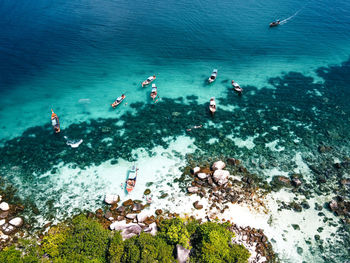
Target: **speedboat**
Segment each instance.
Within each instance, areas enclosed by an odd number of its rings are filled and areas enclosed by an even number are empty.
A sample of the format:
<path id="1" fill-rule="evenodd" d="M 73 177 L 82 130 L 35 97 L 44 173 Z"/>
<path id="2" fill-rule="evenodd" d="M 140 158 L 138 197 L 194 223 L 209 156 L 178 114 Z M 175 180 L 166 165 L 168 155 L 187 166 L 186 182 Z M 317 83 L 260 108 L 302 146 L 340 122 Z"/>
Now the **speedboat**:
<path id="1" fill-rule="evenodd" d="M 115 108 L 124 100 L 126 96 L 123 94 L 115 100 L 111 105 L 114 109 Z"/>
<path id="2" fill-rule="evenodd" d="M 279 25 L 280 24 L 280 20 L 278 20 L 271 22 L 269 25 L 269 27 L 275 27 Z"/>
<path id="3" fill-rule="evenodd" d="M 234 91 L 235 91 L 240 94 L 242 94 L 243 90 L 239 85 L 240 84 L 236 83 L 233 79 L 231 82 L 231 83 L 233 87 Z"/>
<path id="4" fill-rule="evenodd" d="M 156 98 L 157 94 L 157 88 L 155 84 L 152 84 L 152 90 L 150 95 L 153 100 Z"/>
<path id="5" fill-rule="evenodd" d="M 138 167 L 137 169 L 135 165 L 133 165 L 133 167 L 129 170 L 128 174 L 128 178 L 126 182 L 126 191 L 129 193 L 134 189 L 136 182 Z"/>
<path id="6" fill-rule="evenodd" d="M 213 96 L 210 100 L 209 107 L 209 109 L 212 115 L 214 115 L 214 114 L 216 111 L 216 104 L 215 99 Z"/>
<path id="7" fill-rule="evenodd" d="M 52 113 L 51 118 L 51 123 L 53 128 L 55 132 L 55 133 L 59 133 L 60 131 L 60 125 L 59 120 L 57 114 L 54 113 L 52 109 L 51 108 Z"/>
<path id="8" fill-rule="evenodd" d="M 210 77 L 208 78 L 208 82 L 211 83 L 215 81 L 217 76 L 218 70 L 216 69 L 214 69 Z"/>
<path id="9" fill-rule="evenodd" d="M 142 83 L 142 87 L 144 87 L 148 85 L 156 79 L 156 76 L 154 75 L 149 77 L 144 81 Z"/>

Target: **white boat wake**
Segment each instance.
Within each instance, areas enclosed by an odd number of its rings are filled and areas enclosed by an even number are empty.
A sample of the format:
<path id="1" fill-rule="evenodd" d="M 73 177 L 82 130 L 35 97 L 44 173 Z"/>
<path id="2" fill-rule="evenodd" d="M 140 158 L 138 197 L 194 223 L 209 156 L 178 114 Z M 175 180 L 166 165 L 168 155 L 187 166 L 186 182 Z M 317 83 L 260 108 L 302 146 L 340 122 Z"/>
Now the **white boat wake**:
<path id="1" fill-rule="evenodd" d="M 291 16 L 281 21 L 280 20 L 280 25 L 285 24 L 286 23 L 297 15 L 303 8 L 300 9 Z"/>

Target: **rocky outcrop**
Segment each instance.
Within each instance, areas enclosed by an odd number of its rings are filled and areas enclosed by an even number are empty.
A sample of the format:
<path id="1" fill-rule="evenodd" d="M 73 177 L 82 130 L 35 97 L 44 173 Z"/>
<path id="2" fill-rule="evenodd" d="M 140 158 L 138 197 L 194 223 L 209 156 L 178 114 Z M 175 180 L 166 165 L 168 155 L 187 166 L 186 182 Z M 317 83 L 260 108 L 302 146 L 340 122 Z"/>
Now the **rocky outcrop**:
<path id="1" fill-rule="evenodd" d="M 335 213 L 335 214 L 339 216 L 343 216 L 347 218 L 350 218 L 350 201 L 345 201 L 343 197 L 339 196 L 337 196 L 331 200 L 328 204 L 331 211 Z"/>

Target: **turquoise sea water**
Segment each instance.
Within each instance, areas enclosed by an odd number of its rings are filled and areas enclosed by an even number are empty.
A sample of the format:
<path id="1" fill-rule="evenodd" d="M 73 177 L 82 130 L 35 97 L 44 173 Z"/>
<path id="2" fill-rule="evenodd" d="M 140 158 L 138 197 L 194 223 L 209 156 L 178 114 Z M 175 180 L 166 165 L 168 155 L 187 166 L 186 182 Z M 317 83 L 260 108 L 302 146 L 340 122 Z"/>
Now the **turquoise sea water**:
<path id="1" fill-rule="evenodd" d="M 32 199 L 45 218 L 63 208 L 86 208 L 78 197 L 84 192 L 94 192 L 92 201 L 86 201 L 93 209 L 101 205 L 99 201 L 105 192 L 105 184 L 96 184 L 104 170 L 75 173 L 64 170 L 55 179 L 44 175 L 55 165 L 70 164 L 85 168 L 92 164 L 99 165 L 112 159 L 120 161 L 114 168 L 124 170 L 128 167 L 121 160 L 133 161 L 131 150 L 138 151 L 140 147 L 149 150 L 160 145 L 166 147 L 165 138 L 184 136 L 186 127 L 203 123 L 207 120 L 205 105 L 213 95 L 223 110 L 213 122 L 218 127 L 229 126 L 223 132 L 191 135 L 204 155 L 221 156 L 235 155 L 241 158 L 249 168 L 271 178 L 269 172 L 259 171 L 258 162 L 279 162 L 280 173 L 293 170 L 295 164 L 287 163 L 299 152 L 308 165 L 326 162 L 316 154 L 319 144 L 327 143 L 338 150 L 331 158 L 341 159 L 348 154 L 349 99 L 350 7 L 349 1 L 236 1 L 153 1 L 46 1 L 20 1 L 2 0 L 0 4 L 0 140 L 2 157 L 2 175 L 17 188 L 20 197 Z M 53 144 L 53 140 L 63 140 L 52 135 L 49 126 L 52 107 L 59 116 L 63 133 L 69 137 L 85 139 L 78 151 L 66 155 L 59 153 L 66 145 Z M 150 88 L 141 88 L 141 82 L 154 73 L 157 77 L 156 81 L 160 98 L 159 107 L 155 108 L 149 97 Z M 343 262 L 345 243 L 335 250 L 328 247 L 326 261 Z M 246 91 L 241 99 L 230 92 L 230 79 L 235 79 Z M 207 141 L 214 138 L 229 145 L 218 150 L 205 152 Z M 126 94 L 128 104 L 113 111 L 109 105 L 122 93 Z M 96 132 L 103 126 L 111 126 L 119 121 L 120 131 L 107 136 Z M 94 150 L 107 145 L 109 139 L 119 146 L 110 153 Z M 217 82 L 209 86 L 206 81 L 214 67 L 219 71 Z M 290 18 L 287 22 L 275 28 L 269 28 L 267 24 L 276 19 Z M 44 208 L 46 195 L 51 195 L 54 209 Z M 180 121 L 171 119 L 173 111 L 188 116 Z M 282 150 L 278 152 L 270 151 L 277 139 Z M 322 258 L 322 250 L 316 246 L 313 253 L 318 255 L 316 262 Z M 187 142 L 176 151 L 185 153 L 185 148 L 194 146 Z M 315 173 L 310 172 L 308 180 L 315 181 Z M 222 138 L 232 139 L 234 146 Z M 151 136 L 155 132 L 159 133 L 158 139 Z M 132 104 L 143 101 L 146 106 Z M 85 179 L 93 174 L 95 180 Z M 173 101 L 181 96 L 183 100 Z"/>

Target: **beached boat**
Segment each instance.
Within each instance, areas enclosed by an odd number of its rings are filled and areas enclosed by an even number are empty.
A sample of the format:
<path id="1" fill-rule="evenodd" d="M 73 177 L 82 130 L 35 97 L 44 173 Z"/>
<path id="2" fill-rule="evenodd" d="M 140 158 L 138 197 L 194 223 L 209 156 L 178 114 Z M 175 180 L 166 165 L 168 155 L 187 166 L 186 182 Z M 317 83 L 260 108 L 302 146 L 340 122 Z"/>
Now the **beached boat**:
<path id="1" fill-rule="evenodd" d="M 115 108 L 124 100 L 126 96 L 123 94 L 115 100 L 111 105 L 114 109 Z"/>
<path id="2" fill-rule="evenodd" d="M 233 87 L 234 91 L 235 91 L 239 94 L 242 94 L 243 90 L 239 85 L 240 84 L 236 83 L 233 79 L 231 82 L 231 83 Z"/>
<path id="3" fill-rule="evenodd" d="M 209 107 L 209 109 L 212 115 L 214 115 L 214 114 L 216 111 L 216 104 L 215 99 L 213 96 L 210 100 Z"/>
<path id="4" fill-rule="evenodd" d="M 142 87 L 143 87 L 148 85 L 156 79 L 156 76 L 155 75 L 153 76 L 148 77 L 145 81 L 142 82 Z"/>
<path id="5" fill-rule="evenodd" d="M 129 193 L 134 189 L 136 182 L 138 167 L 137 169 L 135 165 L 129 170 L 128 174 L 128 178 L 126 182 L 126 191 Z"/>
<path id="6" fill-rule="evenodd" d="M 278 21 L 274 21 L 269 24 L 269 27 L 275 27 L 279 25 L 280 24 L 280 20 L 276 20 Z"/>
<path id="7" fill-rule="evenodd" d="M 214 69 L 210 77 L 208 78 L 208 82 L 211 83 L 215 81 L 217 76 L 218 70 L 216 69 Z"/>
<path id="8" fill-rule="evenodd" d="M 150 95 L 153 100 L 156 98 L 157 94 L 157 88 L 155 84 L 152 84 L 152 88 L 151 93 Z"/>
<path id="9" fill-rule="evenodd" d="M 52 113 L 51 118 L 51 123 L 53 128 L 55 132 L 55 133 L 59 133 L 60 131 L 60 125 L 59 120 L 57 114 L 54 113 L 52 109 L 51 108 Z"/>

